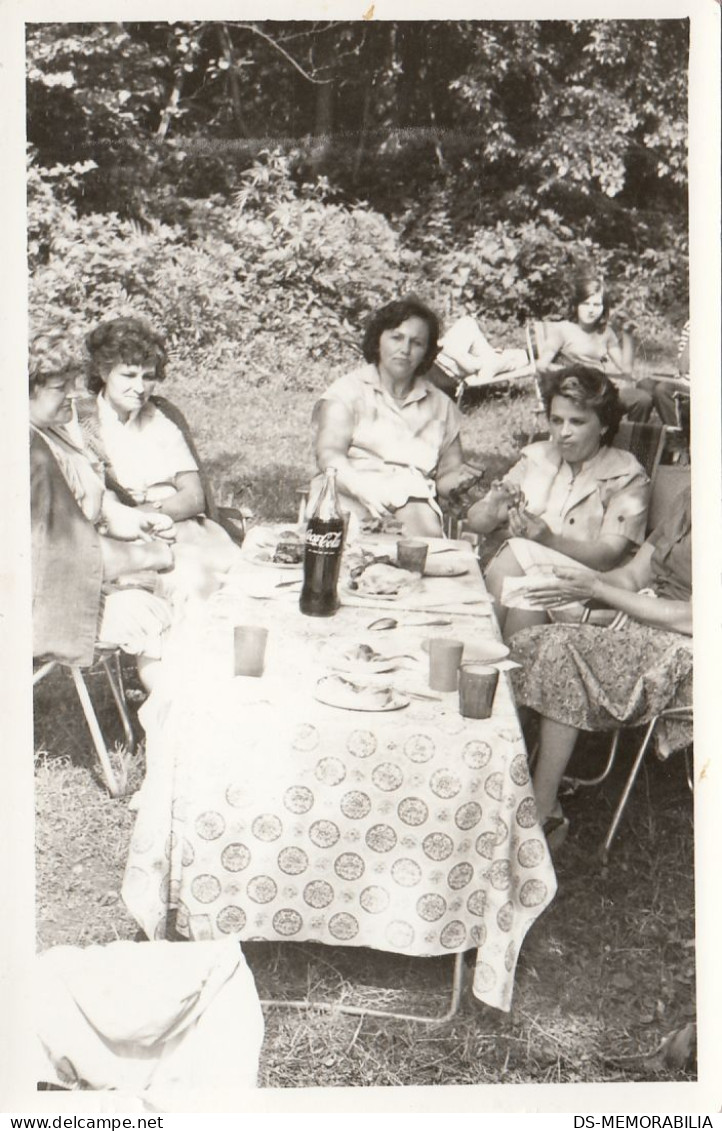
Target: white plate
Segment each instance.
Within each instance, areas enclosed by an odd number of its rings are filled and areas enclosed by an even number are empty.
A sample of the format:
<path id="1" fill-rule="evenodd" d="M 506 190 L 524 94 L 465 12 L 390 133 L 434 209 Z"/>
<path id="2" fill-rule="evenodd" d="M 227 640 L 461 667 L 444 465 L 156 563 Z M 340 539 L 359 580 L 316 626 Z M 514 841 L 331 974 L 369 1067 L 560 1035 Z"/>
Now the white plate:
<path id="1" fill-rule="evenodd" d="M 396 670 L 400 667 L 406 666 L 404 661 L 414 660 L 410 653 L 408 657 L 401 654 L 398 649 L 389 649 L 389 655 L 385 655 L 372 645 L 368 644 L 377 654 L 377 658 L 369 660 L 354 658 L 346 654 L 354 647 L 368 642 L 359 641 L 357 645 L 350 645 L 345 648 L 338 642 L 326 640 L 320 643 L 320 654 L 324 663 L 334 670 L 351 674 L 360 679 L 367 675 L 375 675 Z"/>
<path id="2" fill-rule="evenodd" d="M 303 568 L 303 563 L 294 563 L 276 562 L 272 560 L 273 549 L 269 550 L 265 550 L 260 548 L 248 550 L 244 555 L 245 560 L 253 564 L 284 570 L 292 570 L 301 571 Z"/>
<path id="3" fill-rule="evenodd" d="M 383 712 L 397 710 L 408 706 L 410 700 L 399 692 L 392 690 L 390 700 L 383 706 L 365 704 L 360 694 L 356 694 L 337 677 L 331 676 L 323 677 L 317 682 L 314 697 L 320 702 L 337 708 L 351 710 L 370 712 Z M 369 689 L 377 692 L 379 687 Z"/>
<path id="4" fill-rule="evenodd" d="M 451 553 L 447 554 L 428 555 L 424 568 L 424 575 L 431 577 L 455 577 L 469 573 L 469 567 L 466 563 L 467 560 L 464 555 L 454 555 Z"/>
<path id="5" fill-rule="evenodd" d="M 422 584 L 419 580 L 415 585 L 406 586 L 399 592 L 395 594 L 373 594 L 365 593 L 357 589 L 352 589 L 346 584 L 341 584 L 339 587 L 339 594 L 348 598 L 358 598 L 363 601 L 371 604 L 384 603 L 395 604 L 407 597 L 416 596 L 423 592 Z"/>
<path id="6" fill-rule="evenodd" d="M 503 643 L 491 640 L 469 638 L 464 639 L 463 634 L 458 635 L 454 634 L 454 639 L 463 640 L 464 648 L 462 663 L 484 663 L 494 664 L 503 660 L 509 655 L 510 649 Z M 423 651 L 428 653 L 429 647 L 429 638 L 421 641 L 421 647 Z M 453 630 L 449 629 L 450 635 Z"/>

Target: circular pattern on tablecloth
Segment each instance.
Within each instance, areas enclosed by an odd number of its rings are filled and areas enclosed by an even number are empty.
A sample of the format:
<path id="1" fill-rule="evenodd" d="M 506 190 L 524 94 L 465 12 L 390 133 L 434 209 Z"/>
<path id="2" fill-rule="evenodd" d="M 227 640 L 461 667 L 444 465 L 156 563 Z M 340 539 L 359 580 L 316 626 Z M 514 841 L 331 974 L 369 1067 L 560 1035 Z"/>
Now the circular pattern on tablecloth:
<path id="1" fill-rule="evenodd" d="M 404 745 L 404 754 L 414 763 L 424 763 L 430 760 L 433 756 L 435 749 L 434 743 L 428 735 L 420 734 L 416 734 L 407 739 Z"/>
<path id="2" fill-rule="evenodd" d="M 479 740 L 472 740 L 465 744 L 462 751 L 462 757 L 467 766 L 472 769 L 482 769 L 488 764 L 492 756 L 492 751 L 491 746 L 487 742 Z"/>
<path id="3" fill-rule="evenodd" d="M 532 828 L 537 822 L 537 813 L 535 800 L 533 796 L 527 796 L 521 800 L 517 808 L 516 815 L 516 820 L 518 825 L 523 828 Z"/>
<path id="4" fill-rule="evenodd" d="M 541 840 L 537 839 L 532 839 L 522 843 L 519 848 L 517 855 L 519 863 L 522 867 L 529 868 L 536 867 L 544 860 L 545 854 L 544 846 Z"/>
<path id="5" fill-rule="evenodd" d="M 457 827 L 465 831 L 474 827 L 478 824 L 482 817 L 482 809 L 478 802 L 473 801 L 464 804 L 457 809 L 454 818 Z"/>
<path id="6" fill-rule="evenodd" d="M 304 752 L 310 752 L 318 746 L 319 740 L 319 736 L 317 728 L 311 724 L 300 724 L 296 729 L 291 744 L 293 749 Z"/>
<path id="7" fill-rule="evenodd" d="M 344 764 L 340 759 L 333 757 L 324 757 L 319 760 L 315 769 L 315 777 L 322 783 L 328 786 L 334 786 L 340 784 L 346 778 L 346 768 Z"/>
<path id="8" fill-rule="evenodd" d="M 477 961 L 474 970 L 473 983 L 474 991 L 478 993 L 484 993 L 490 991 L 495 985 L 497 981 L 497 976 L 494 969 L 489 963 Z"/>
<path id="9" fill-rule="evenodd" d="M 390 896 L 388 891 L 383 887 L 376 885 L 371 885 L 363 890 L 359 897 L 359 901 L 362 908 L 369 914 L 377 914 L 383 912 L 388 908 L 390 901 Z"/>
<path id="10" fill-rule="evenodd" d="M 301 848 L 297 846 L 288 846 L 280 851 L 278 858 L 278 865 L 281 871 L 288 875 L 298 875 L 304 872 L 308 868 L 309 862 L 307 853 Z"/>
<path id="11" fill-rule="evenodd" d="M 467 909 L 469 913 L 475 916 L 481 917 L 485 914 L 487 907 L 487 895 L 485 891 L 479 889 L 472 892 L 467 899 Z"/>
<path id="12" fill-rule="evenodd" d="M 406 858 L 400 858 L 394 862 L 391 868 L 391 873 L 392 877 L 397 884 L 402 887 L 413 887 L 421 881 L 422 875 L 422 871 L 419 865 L 414 860 Z"/>
<path id="13" fill-rule="evenodd" d="M 395 948 L 401 949 L 409 947 L 413 942 L 415 934 L 413 928 L 408 922 L 401 920 L 396 920 L 389 924 L 386 930 L 385 935 L 386 939 L 391 946 Z"/>
<path id="14" fill-rule="evenodd" d="M 277 894 L 277 886 L 272 877 L 265 875 L 259 875 L 248 881 L 247 888 L 247 893 L 249 897 L 253 902 L 261 904 L 269 903 L 275 899 Z"/>
<path id="15" fill-rule="evenodd" d="M 403 823 L 409 826 L 416 827 L 422 825 L 428 819 L 429 813 L 428 807 L 422 799 L 415 797 L 409 797 L 403 799 L 398 805 L 397 810 L 399 818 Z"/>
<path id="16" fill-rule="evenodd" d="M 386 792 L 390 792 L 399 788 L 403 783 L 403 773 L 399 766 L 394 763 L 387 762 L 379 765 L 372 770 L 372 780 L 378 789 Z"/>
<path id="17" fill-rule="evenodd" d="M 496 815 L 492 819 L 492 823 L 494 827 L 494 836 L 497 847 L 503 844 L 509 835 L 509 828 L 502 818 Z"/>
<path id="18" fill-rule="evenodd" d="M 517 786 L 522 786 L 528 783 L 529 779 L 529 769 L 526 754 L 520 753 L 514 757 L 509 767 L 509 773 L 512 780 Z"/>
<path id="19" fill-rule="evenodd" d="M 425 855 L 430 859 L 436 861 L 441 861 L 446 859 L 454 852 L 454 843 L 451 837 L 443 833 L 437 832 L 426 835 L 422 843 L 422 848 Z"/>
<path id="20" fill-rule="evenodd" d="M 526 881 L 521 887 L 519 894 L 519 898 L 523 907 L 534 907 L 540 905 L 545 899 L 547 895 L 547 888 L 543 881 L 536 879 L 531 879 Z"/>
<path id="21" fill-rule="evenodd" d="M 460 862 L 452 867 L 448 873 L 447 882 L 449 886 L 452 890 L 459 890 L 467 885 L 472 879 L 474 874 L 472 865 L 467 862 Z"/>
<path id="22" fill-rule="evenodd" d="M 492 860 L 496 846 L 496 837 L 493 832 L 487 831 L 477 837 L 475 844 L 475 850 L 483 859 Z"/>
<path id="23" fill-rule="evenodd" d="M 216 924 L 219 930 L 224 934 L 228 934 L 240 932 L 244 927 L 246 923 L 246 914 L 240 907 L 233 905 L 228 905 L 216 916 Z"/>
<path id="24" fill-rule="evenodd" d="M 487 795 L 496 801 L 501 801 L 503 797 L 503 790 L 504 786 L 503 779 L 503 775 L 499 772 L 493 772 L 485 778 L 484 789 Z"/>
<path id="25" fill-rule="evenodd" d="M 391 851 L 395 846 L 397 842 L 397 835 L 394 829 L 390 825 L 382 824 L 377 824 L 368 829 L 365 836 L 365 840 L 368 847 L 373 851 L 379 853 L 385 853 Z"/>
<path id="26" fill-rule="evenodd" d="M 321 880 L 310 881 L 304 888 L 303 893 L 303 899 L 307 904 L 315 909 L 320 909 L 328 906 L 334 900 L 334 889 L 328 882 Z"/>
<path id="27" fill-rule="evenodd" d="M 133 833 L 131 847 L 134 852 L 144 853 L 150 850 L 154 840 L 153 834 L 149 829 L 136 828 Z"/>
<path id="28" fill-rule="evenodd" d="M 291 936 L 297 933 L 302 927 L 303 923 L 301 915 L 296 911 L 287 907 L 276 912 L 273 917 L 272 922 L 273 929 L 279 934 L 285 937 Z"/>
<path id="29" fill-rule="evenodd" d="M 362 858 L 358 854 L 351 852 L 347 852 L 339 855 L 334 862 L 334 869 L 339 878 L 349 881 L 354 881 L 360 878 L 363 874 L 365 870 L 365 864 Z"/>
<path id="30" fill-rule="evenodd" d="M 440 934 L 439 941 L 446 949 L 454 949 L 459 947 L 466 941 L 467 931 L 466 926 L 459 920 L 453 920 L 444 927 Z"/>
<path id="31" fill-rule="evenodd" d="M 496 890 L 506 890 L 511 884 L 511 866 L 509 860 L 499 860 L 492 863 L 489 869 L 489 878 L 492 885 Z"/>
<path id="32" fill-rule="evenodd" d="M 323 848 L 328 848 L 336 844 L 340 837 L 340 831 L 338 827 L 333 821 L 322 819 L 314 822 L 310 827 L 309 832 L 309 838 L 316 847 Z"/>
<path id="33" fill-rule="evenodd" d="M 505 969 L 509 972 L 513 970 L 516 960 L 517 955 L 516 948 L 513 942 L 510 941 L 505 951 L 504 958 Z"/>
<path id="34" fill-rule="evenodd" d="M 358 920 L 351 913 L 341 912 L 332 916 L 328 924 L 328 929 L 331 935 L 340 941 L 347 941 L 355 937 L 359 930 Z"/>
<path id="35" fill-rule="evenodd" d="M 221 854 L 221 862 L 224 868 L 230 872 L 238 872 L 246 868 L 250 862 L 251 858 L 251 853 L 247 846 L 241 843 L 231 843 L 226 846 Z"/>
<path id="36" fill-rule="evenodd" d="M 358 790 L 348 791 L 341 799 L 340 804 L 341 810 L 344 816 L 351 820 L 360 820 L 367 816 L 371 809 L 371 801 L 367 794 Z"/>
<path id="37" fill-rule="evenodd" d="M 487 937 L 487 929 L 485 923 L 479 923 L 471 926 L 469 933 L 470 942 L 477 948 L 483 946 Z"/>
<path id="38" fill-rule="evenodd" d="M 194 898 L 199 902 L 203 904 L 207 904 L 212 902 L 220 896 L 221 889 L 221 885 L 219 881 L 215 876 L 206 873 L 202 873 L 193 878 L 191 885 L 191 892 Z"/>
<path id="39" fill-rule="evenodd" d="M 286 808 L 291 812 L 295 814 L 303 814 L 309 811 L 313 807 L 314 801 L 314 796 L 311 790 L 304 786 L 299 785 L 288 788 L 285 792 L 283 798 L 283 802 Z"/>
<path id="40" fill-rule="evenodd" d="M 505 932 L 509 932 L 512 928 L 514 916 L 514 904 L 510 901 L 506 901 L 498 911 L 496 918 L 499 929 Z"/>
<path id="41" fill-rule="evenodd" d="M 432 791 L 435 795 L 445 800 L 454 797 L 461 791 L 462 783 L 458 776 L 447 769 L 441 769 L 434 772 L 431 776 L 429 784 Z"/>
<path id="42" fill-rule="evenodd" d="M 363 759 L 369 757 L 375 753 L 377 746 L 377 741 L 375 736 L 372 731 L 356 730 L 349 735 L 346 743 L 346 747 L 348 751 L 352 756 Z"/>
<path id="43" fill-rule="evenodd" d="M 231 807 L 238 808 L 242 807 L 248 795 L 248 789 L 239 784 L 229 784 L 225 791 L 225 797 L 227 802 Z"/>
<path id="44" fill-rule="evenodd" d="M 194 861 L 195 857 L 195 853 L 192 845 L 188 839 L 184 837 L 182 841 L 181 862 L 183 867 L 189 867 Z"/>
<path id="45" fill-rule="evenodd" d="M 260 841 L 265 842 L 271 842 L 278 839 L 281 835 L 283 830 L 282 822 L 275 814 L 262 814 L 255 818 L 252 824 L 251 829 L 253 836 Z"/>
<path id="46" fill-rule="evenodd" d="M 209 841 L 217 839 L 222 835 L 225 830 L 225 821 L 223 817 L 220 813 L 213 811 L 207 811 L 198 815 L 195 822 L 195 829 L 197 834 L 201 839 Z"/>
<path id="47" fill-rule="evenodd" d="M 419 916 L 427 922 L 433 922 L 438 920 L 446 913 L 447 907 L 447 902 L 442 896 L 436 893 L 426 893 L 417 899 L 416 909 Z"/>

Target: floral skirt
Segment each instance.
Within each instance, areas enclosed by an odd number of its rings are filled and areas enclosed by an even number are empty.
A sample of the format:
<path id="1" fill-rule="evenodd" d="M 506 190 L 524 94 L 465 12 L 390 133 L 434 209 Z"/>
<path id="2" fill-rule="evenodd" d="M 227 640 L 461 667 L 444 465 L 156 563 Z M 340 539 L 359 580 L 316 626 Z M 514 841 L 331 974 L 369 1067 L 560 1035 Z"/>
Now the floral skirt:
<path id="1" fill-rule="evenodd" d="M 522 666 L 511 673 L 517 702 L 543 715 L 581 730 L 594 731 L 647 723 L 657 714 L 669 707 L 692 706 L 692 647 L 690 637 L 628 621 L 620 628 L 563 624 L 534 627 L 520 631 L 512 639 L 511 658 Z M 669 721 L 665 723 L 663 749 L 665 755 L 691 742 L 691 723 Z"/>

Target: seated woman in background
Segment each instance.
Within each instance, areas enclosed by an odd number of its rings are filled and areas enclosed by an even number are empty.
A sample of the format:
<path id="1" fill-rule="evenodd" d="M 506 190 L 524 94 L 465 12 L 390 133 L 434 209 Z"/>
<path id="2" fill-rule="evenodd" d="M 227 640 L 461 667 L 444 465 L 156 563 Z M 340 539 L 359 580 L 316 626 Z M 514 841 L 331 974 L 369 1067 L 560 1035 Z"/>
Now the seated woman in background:
<path id="1" fill-rule="evenodd" d="M 170 608 L 166 601 L 149 591 L 158 572 L 171 569 L 175 558 L 169 542 L 174 536 L 173 522 L 168 516 L 127 508 L 106 491 L 98 471 L 67 426 L 72 424 L 78 365 L 60 335 L 50 333 L 37 335 L 31 343 L 29 373 L 34 657 L 50 657 L 86 666 L 91 663 L 96 642 L 116 645 L 137 656 L 139 673 L 149 687 L 154 664 L 161 658 L 163 637 L 170 624 Z M 127 581 L 133 588 L 120 588 Z"/>
<path id="2" fill-rule="evenodd" d="M 428 373 L 428 378 L 451 397 L 455 399 L 459 384 L 466 376 L 477 375 L 488 382 L 495 377 L 527 366 L 530 362 L 524 349 L 496 349 L 489 343 L 477 321 L 472 316 L 464 316 L 452 324 L 440 343 L 439 352 Z"/>
<path id="3" fill-rule="evenodd" d="M 539 357 L 538 368 L 542 376 L 553 371 L 555 367 L 578 364 L 599 369 L 613 379 L 618 388 L 622 410 L 632 421 L 644 422 L 649 419 L 652 409 L 652 395 L 648 390 L 635 384 L 631 376 L 634 359 L 633 341 L 628 330 L 624 329 L 621 342 L 608 323 L 610 308 L 609 296 L 601 279 L 591 274 L 581 274 L 575 281 L 570 306 L 570 320 L 548 323 L 546 338 Z"/>
<path id="4" fill-rule="evenodd" d="M 370 318 L 361 348 L 367 364 L 333 382 L 314 407 L 313 420 L 316 431 L 315 452 L 320 473 L 332 465 L 336 467 L 340 506 L 359 519 L 391 517 L 400 520 L 406 534 L 440 536 L 442 532 L 441 512 L 436 499 L 471 478 L 464 465 L 460 434 L 460 415 L 452 401 L 424 377 L 436 354 L 440 324 L 435 313 L 413 295 L 387 304 Z M 320 475 L 312 482 L 310 507 L 320 488 Z"/>
<path id="5" fill-rule="evenodd" d="M 81 405 L 80 417 L 86 446 L 104 463 L 109 485 L 118 489 L 120 497 L 143 511 L 168 515 L 176 525 L 177 543 L 194 549 L 209 573 L 227 571 L 237 558 L 237 548 L 224 528 L 208 516 L 208 491 L 204 485 L 193 443 L 181 414 L 163 399 L 152 397 L 157 384 L 164 380 L 167 355 L 162 338 L 139 318 L 117 318 L 100 324 L 85 339 L 90 358 L 88 388 L 98 396 L 90 408 Z"/>
<path id="6" fill-rule="evenodd" d="M 611 447 L 621 414 L 617 389 L 600 371 L 573 364 L 548 378 L 543 396 L 551 437 L 523 448 L 519 462 L 467 513 L 467 528 L 482 535 L 504 527 L 510 536 L 490 564 L 486 576 L 487 587 L 498 604 L 505 578 L 522 576 L 540 566 L 581 564 L 603 572 L 620 564 L 645 537 L 650 484 L 644 470 L 631 453 Z M 546 621 L 546 613 L 515 608 L 505 609 L 498 605 L 499 620 L 505 639 L 521 628 Z"/>
<path id="7" fill-rule="evenodd" d="M 546 824 L 551 846 L 560 841 L 568 828 L 556 795 L 580 731 L 596 731 L 646 723 L 665 708 L 692 705 L 691 509 L 688 490 L 670 518 L 656 529 L 627 565 L 607 573 L 556 567 L 548 589 L 537 593 L 540 604 L 565 600 L 597 600 L 625 615 L 622 626 L 558 625 L 530 628 L 513 637 L 511 657 L 522 665 L 511 673 L 517 702 L 541 715 L 540 746 L 533 782 L 540 821 Z M 689 724 L 668 724 L 665 732 L 667 753 L 690 743 Z"/>

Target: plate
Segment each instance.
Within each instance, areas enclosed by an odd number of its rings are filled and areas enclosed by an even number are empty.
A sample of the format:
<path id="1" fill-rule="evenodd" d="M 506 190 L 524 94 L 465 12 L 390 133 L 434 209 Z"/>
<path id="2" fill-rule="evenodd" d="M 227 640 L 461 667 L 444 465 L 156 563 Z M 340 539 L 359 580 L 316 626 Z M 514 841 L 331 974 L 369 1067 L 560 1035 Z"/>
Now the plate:
<path id="1" fill-rule="evenodd" d="M 494 640 L 474 639 L 476 638 L 463 639 L 463 635 L 458 635 L 458 639 L 464 640 L 464 650 L 461 663 L 481 663 L 486 662 L 490 664 L 498 663 L 508 657 L 510 651 L 509 647 L 502 643 Z M 421 647 L 423 651 L 428 653 L 429 647 L 429 638 L 421 641 Z M 456 633 L 453 638 L 457 638 Z M 454 630 L 449 629 L 450 633 Z"/>
<path id="2" fill-rule="evenodd" d="M 349 673 L 357 677 L 376 675 L 396 670 L 400 667 L 405 666 L 403 662 L 407 658 L 413 661 L 414 657 L 401 655 L 398 649 L 389 649 L 392 654 L 386 656 L 371 645 L 363 641 L 344 647 L 341 643 L 326 640 L 320 643 L 320 654 L 324 663 L 334 670 Z M 354 649 L 365 645 L 377 656 L 373 659 L 365 660 L 352 654 Z"/>
<path id="3" fill-rule="evenodd" d="M 465 563 L 468 559 L 462 554 L 455 555 L 451 553 L 428 554 L 424 568 L 424 575 L 431 577 L 455 577 L 469 573 L 469 566 Z"/>
<path id="4" fill-rule="evenodd" d="M 273 549 L 266 550 L 259 547 L 248 551 L 243 555 L 245 560 L 253 564 L 269 567 L 282 570 L 292 570 L 301 571 L 303 568 L 303 563 L 294 563 L 276 562 L 272 560 Z"/>
<path id="5" fill-rule="evenodd" d="M 362 684 L 356 684 L 337 676 L 325 676 L 317 682 L 314 697 L 320 702 L 330 706 L 342 709 L 370 712 L 383 712 L 401 709 L 409 705 L 409 699 L 401 693 L 391 688 L 387 689 L 369 686 L 365 690 Z M 384 705 L 370 704 L 367 699 L 364 703 L 363 690 L 376 695 L 385 690 L 389 692 L 389 699 Z M 359 692 L 353 691 L 353 685 L 361 688 Z"/>

